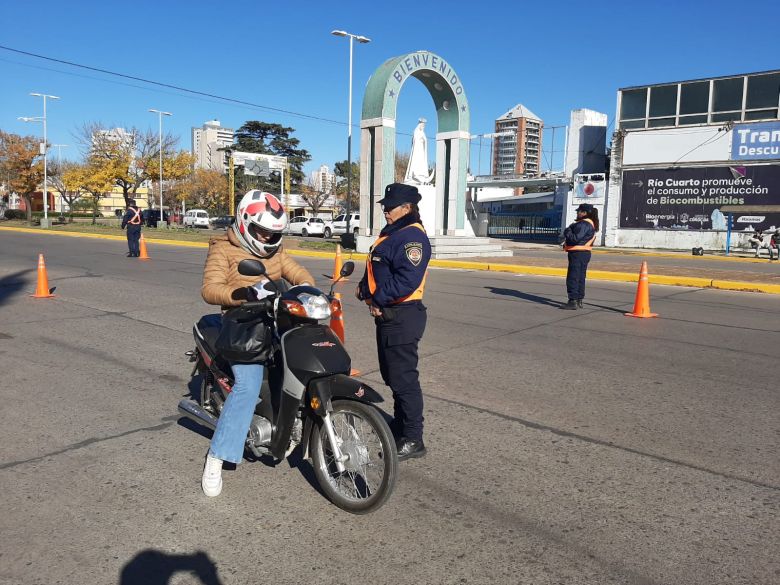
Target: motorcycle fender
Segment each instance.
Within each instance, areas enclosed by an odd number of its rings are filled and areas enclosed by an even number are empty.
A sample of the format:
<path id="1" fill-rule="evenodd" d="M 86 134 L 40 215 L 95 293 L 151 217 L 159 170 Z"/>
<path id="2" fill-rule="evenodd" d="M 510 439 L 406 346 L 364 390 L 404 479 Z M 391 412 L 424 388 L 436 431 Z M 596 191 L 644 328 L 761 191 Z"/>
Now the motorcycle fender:
<path id="1" fill-rule="evenodd" d="M 372 403 L 384 402 L 382 396 L 368 385 L 354 378 L 341 374 L 318 378 L 311 381 L 307 389 L 307 404 L 320 416 L 331 410 L 331 400 L 337 398 L 349 399 Z M 311 400 L 316 397 L 319 402 L 319 408 L 313 408 Z"/>
<path id="2" fill-rule="evenodd" d="M 309 447 L 311 436 L 312 430 L 314 429 L 315 423 L 313 416 L 308 416 L 304 418 L 303 428 L 301 445 L 302 447 L 302 458 L 305 460 L 310 460 L 311 458 L 309 451 Z"/>

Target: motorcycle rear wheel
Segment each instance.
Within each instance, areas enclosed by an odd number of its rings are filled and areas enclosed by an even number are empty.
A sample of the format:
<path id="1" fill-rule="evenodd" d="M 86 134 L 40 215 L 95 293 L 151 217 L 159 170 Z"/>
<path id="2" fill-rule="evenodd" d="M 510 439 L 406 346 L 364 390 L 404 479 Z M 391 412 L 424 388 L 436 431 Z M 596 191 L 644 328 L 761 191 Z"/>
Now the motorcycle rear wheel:
<path id="1" fill-rule="evenodd" d="M 338 471 L 324 424 L 321 419 L 311 434 L 310 446 L 315 476 L 328 499 L 341 509 L 356 514 L 369 513 L 381 507 L 392 493 L 396 481 L 398 464 L 396 445 L 386 422 L 375 408 L 366 404 L 349 400 L 342 400 L 334 403 L 331 418 L 337 440 L 343 453 L 349 456 L 343 474 Z"/>

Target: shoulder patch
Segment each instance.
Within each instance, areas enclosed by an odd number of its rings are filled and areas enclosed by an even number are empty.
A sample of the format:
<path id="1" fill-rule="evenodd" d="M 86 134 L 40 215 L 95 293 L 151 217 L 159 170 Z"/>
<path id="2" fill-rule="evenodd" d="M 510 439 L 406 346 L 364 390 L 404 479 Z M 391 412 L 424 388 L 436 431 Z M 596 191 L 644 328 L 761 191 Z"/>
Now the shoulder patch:
<path id="1" fill-rule="evenodd" d="M 422 260 L 423 254 L 423 250 L 422 243 L 418 242 L 409 242 L 405 244 L 405 253 L 408 260 L 415 266 L 419 266 Z"/>

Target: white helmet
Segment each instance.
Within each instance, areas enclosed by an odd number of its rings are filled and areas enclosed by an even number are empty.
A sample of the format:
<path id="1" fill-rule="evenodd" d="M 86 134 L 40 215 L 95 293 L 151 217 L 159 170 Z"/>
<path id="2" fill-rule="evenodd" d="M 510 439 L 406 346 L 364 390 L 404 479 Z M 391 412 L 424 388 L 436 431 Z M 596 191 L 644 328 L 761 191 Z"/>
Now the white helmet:
<path id="1" fill-rule="evenodd" d="M 282 234 L 288 223 L 288 219 L 283 206 L 274 195 L 258 190 L 251 190 L 245 194 L 237 206 L 235 222 L 233 224 L 233 230 L 244 248 L 250 253 L 261 258 L 266 258 L 274 255 L 281 245 Z"/>

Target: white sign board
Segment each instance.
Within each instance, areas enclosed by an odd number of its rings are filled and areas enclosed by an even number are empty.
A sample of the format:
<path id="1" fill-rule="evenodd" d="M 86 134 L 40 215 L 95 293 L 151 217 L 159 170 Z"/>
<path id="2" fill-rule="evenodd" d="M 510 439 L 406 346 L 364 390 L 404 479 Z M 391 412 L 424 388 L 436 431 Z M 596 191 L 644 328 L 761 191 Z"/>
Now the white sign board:
<path id="1" fill-rule="evenodd" d="M 232 156 L 235 166 L 244 166 L 247 161 L 266 161 L 270 170 L 282 170 L 286 168 L 287 161 L 287 157 L 255 153 L 237 152 L 233 152 Z"/>

